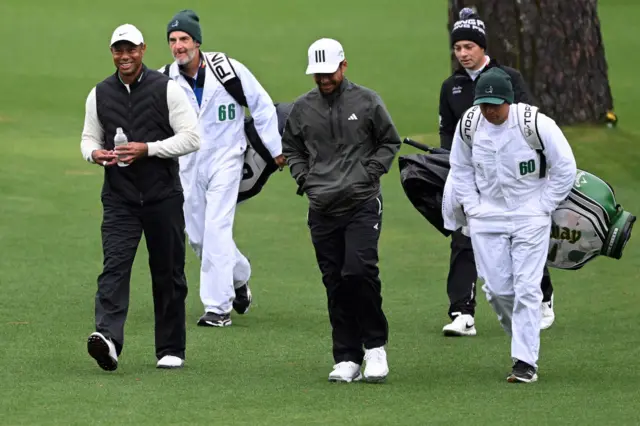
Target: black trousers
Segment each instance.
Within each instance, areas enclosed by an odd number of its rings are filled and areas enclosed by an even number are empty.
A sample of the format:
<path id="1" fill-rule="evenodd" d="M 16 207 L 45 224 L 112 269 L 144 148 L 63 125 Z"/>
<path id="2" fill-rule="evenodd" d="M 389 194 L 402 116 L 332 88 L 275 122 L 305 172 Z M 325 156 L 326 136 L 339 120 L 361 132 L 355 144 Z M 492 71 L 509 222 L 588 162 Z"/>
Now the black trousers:
<path id="1" fill-rule="evenodd" d="M 155 339 L 156 355 L 158 359 L 166 355 L 173 355 L 184 359 L 186 342 L 185 301 L 187 294 L 187 285 L 185 273 L 185 227 L 183 211 L 183 195 L 178 195 L 150 205 L 136 206 L 125 204 L 108 196 L 103 196 L 103 212 L 102 235 L 104 261 L 103 271 L 98 278 L 98 288 L 95 299 L 95 320 L 96 330 L 114 341 L 118 355 L 122 350 L 124 343 L 124 328 L 129 306 L 131 269 L 141 237 L 144 232 L 149 257 L 155 318 Z"/>
<path id="2" fill-rule="evenodd" d="M 452 234 L 451 249 L 450 266 L 447 283 L 447 289 L 450 305 L 448 313 L 452 321 L 457 314 L 462 314 L 475 315 L 476 299 L 476 281 L 478 277 L 470 238 L 463 235 L 459 229 Z M 545 265 L 541 287 L 543 294 L 543 302 L 549 302 L 553 293 L 553 288 L 548 268 Z"/>
<path id="3" fill-rule="evenodd" d="M 326 290 L 330 323 L 332 328 L 333 356 L 336 363 L 347 361 L 363 364 L 364 349 L 370 349 L 386 345 L 388 338 L 388 324 L 382 308 L 381 284 L 378 266 L 378 244 L 382 221 L 382 201 L 381 197 L 363 204 L 350 213 L 339 216 L 328 216 L 309 210 L 308 222 L 318 264 Z"/>

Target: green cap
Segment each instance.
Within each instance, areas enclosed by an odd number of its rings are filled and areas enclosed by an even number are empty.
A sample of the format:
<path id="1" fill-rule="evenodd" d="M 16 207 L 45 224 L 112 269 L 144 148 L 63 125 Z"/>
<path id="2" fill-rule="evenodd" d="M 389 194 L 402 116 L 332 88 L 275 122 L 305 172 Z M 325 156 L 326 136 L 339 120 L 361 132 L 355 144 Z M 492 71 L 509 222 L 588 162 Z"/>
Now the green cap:
<path id="1" fill-rule="evenodd" d="M 202 33 L 199 21 L 199 17 L 195 11 L 186 9 L 179 12 L 172 17 L 170 22 L 167 25 L 167 41 L 171 33 L 175 31 L 183 31 L 190 35 L 193 39 L 195 41 L 202 44 Z"/>
<path id="2" fill-rule="evenodd" d="M 481 74 L 477 81 L 475 89 L 475 96 L 473 105 L 477 105 L 485 103 L 488 104 L 500 105 L 506 102 L 510 104 L 514 104 L 514 93 L 510 77 L 506 72 L 499 68 L 495 67 L 488 70 Z"/>

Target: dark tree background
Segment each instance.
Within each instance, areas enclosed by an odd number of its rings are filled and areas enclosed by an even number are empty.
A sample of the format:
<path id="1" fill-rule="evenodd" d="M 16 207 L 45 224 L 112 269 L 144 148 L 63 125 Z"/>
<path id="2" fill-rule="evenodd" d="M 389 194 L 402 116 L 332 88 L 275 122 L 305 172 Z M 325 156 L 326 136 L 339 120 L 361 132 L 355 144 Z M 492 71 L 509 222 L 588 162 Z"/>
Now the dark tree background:
<path id="1" fill-rule="evenodd" d="M 516 68 L 521 72 L 543 112 L 553 118 L 561 125 L 580 123 L 604 123 L 607 119 L 607 113 L 613 110 L 613 101 L 608 78 L 608 70 L 597 10 L 597 0 L 449 0 L 449 12 L 448 27 L 449 33 L 461 10 L 465 7 L 475 8 L 481 19 L 485 22 L 487 34 L 487 54 L 502 64 Z M 452 67 L 459 66 L 452 53 Z"/>

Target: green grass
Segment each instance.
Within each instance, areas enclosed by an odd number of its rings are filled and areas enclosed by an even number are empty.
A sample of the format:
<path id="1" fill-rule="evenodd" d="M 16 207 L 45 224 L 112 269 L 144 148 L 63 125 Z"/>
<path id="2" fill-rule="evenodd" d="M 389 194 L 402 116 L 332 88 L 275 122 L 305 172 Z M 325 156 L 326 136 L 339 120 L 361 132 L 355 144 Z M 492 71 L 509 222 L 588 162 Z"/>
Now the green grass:
<path id="1" fill-rule="evenodd" d="M 386 385 L 331 385 L 325 381 L 332 364 L 326 302 L 305 222 L 306 201 L 295 195 L 295 186 L 287 171 L 276 175 L 260 196 L 238 209 L 236 243 L 252 259 L 255 305 L 246 317 L 233 316 L 234 325 L 225 330 L 196 328 L 195 323 L 202 310 L 198 295 L 198 263 L 188 251 L 189 280 L 187 365 L 183 371 L 156 371 L 153 343 L 153 312 L 146 249 L 141 243 L 132 278 L 131 306 L 121 364 L 115 374 L 103 373 L 86 353 L 86 338 L 93 328 L 93 299 L 101 264 L 99 195 L 102 170 L 83 162 L 79 150 L 85 99 L 90 88 L 114 70 L 107 46 L 112 29 L 127 21 L 141 27 L 149 45 L 145 63 L 157 69 L 170 59 L 163 29 L 175 11 L 189 6 L 202 15 L 205 49 L 225 51 L 251 68 L 276 100 L 291 100 L 312 86 L 304 71 L 308 44 L 324 35 L 342 40 L 350 65 L 348 74 L 354 81 L 374 88 L 382 95 L 403 136 L 416 135 L 431 145 L 437 145 L 437 100 L 441 81 L 448 75 L 446 1 L 424 0 L 319 2 L 238 0 L 233 2 L 194 1 L 180 6 L 166 0 L 91 2 L 60 0 L 56 2 L 5 0 L 0 5 L 0 36 L 6 47 L 0 74 L 0 146 L 3 155 L 0 184 L 0 424 L 368 424 L 618 424 L 638 424 L 640 334 L 637 319 L 640 270 L 638 235 L 631 239 L 622 260 L 598 259 L 577 272 L 551 271 L 556 291 L 556 324 L 542 334 L 541 381 L 529 387 L 510 386 L 503 380 L 509 366 L 509 342 L 482 294 L 478 297 L 477 338 L 447 339 L 441 336 L 448 304 L 445 286 L 448 263 L 448 242 L 424 221 L 402 192 L 396 166 L 384 180 L 386 209 L 380 250 L 384 303 L 390 326 L 389 358 L 391 373 Z M 599 2 L 612 88 L 621 126 L 615 130 L 587 128 L 566 129 L 580 165 L 610 182 L 626 210 L 640 214 L 639 123 L 637 72 L 628 62 L 629 53 L 638 49 L 640 37 L 631 20 L 640 12 L 637 2 L 608 0 Z"/>

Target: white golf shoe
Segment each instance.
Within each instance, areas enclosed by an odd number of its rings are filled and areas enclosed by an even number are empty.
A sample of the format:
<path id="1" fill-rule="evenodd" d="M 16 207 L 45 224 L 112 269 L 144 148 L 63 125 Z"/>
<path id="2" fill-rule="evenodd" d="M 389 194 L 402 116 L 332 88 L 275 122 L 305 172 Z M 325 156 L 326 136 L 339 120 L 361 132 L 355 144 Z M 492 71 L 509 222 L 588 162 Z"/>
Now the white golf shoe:
<path id="1" fill-rule="evenodd" d="M 363 378 L 360 370 L 361 366 L 360 365 L 350 361 L 345 361 L 337 364 L 333 366 L 333 370 L 330 374 L 328 378 L 329 382 L 344 382 L 349 383 L 355 381 L 359 381 Z"/>
<path id="2" fill-rule="evenodd" d="M 364 360 L 367 362 L 364 370 L 364 381 L 372 383 L 377 383 L 385 381 L 389 371 L 386 353 L 384 347 L 377 347 L 379 348 L 365 349 L 365 353 Z"/>
<path id="3" fill-rule="evenodd" d="M 99 366 L 106 371 L 116 371 L 118 364 L 118 358 L 115 346 L 113 342 L 105 337 L 102 333 L 95 332 L 88 336 L 87 345 L 88 352 L 92 358 L 94 358 Z"/>
<path id="4" fill-rule="evenodd" d="M 466 314 L 458 315 L 451 323 L 444 326 L 443 328 L 443 332 L 445 336 L 475 336 L 476 332 L 474 318 L 473 316 Z"/>
<path id="5" fill-rule="evenodd" d="M 554 301 L 554 297 L 552 294 L 551 301 L 547 302 L 543 302 L 541 306 L 541 321 L 540 328 L 541 330 L 548 329 L 554 322 L 555 318 L 555 314 L 553 309 Z"/>
<path id="6" fill-rule="evenodd" d="M 160 359 L 157 363 L 157 368 L 171 369 L 178 368 L 182 368 L 184 365 L 184 360 L 178 357 L 170 355 L 166 355 Z"/>

